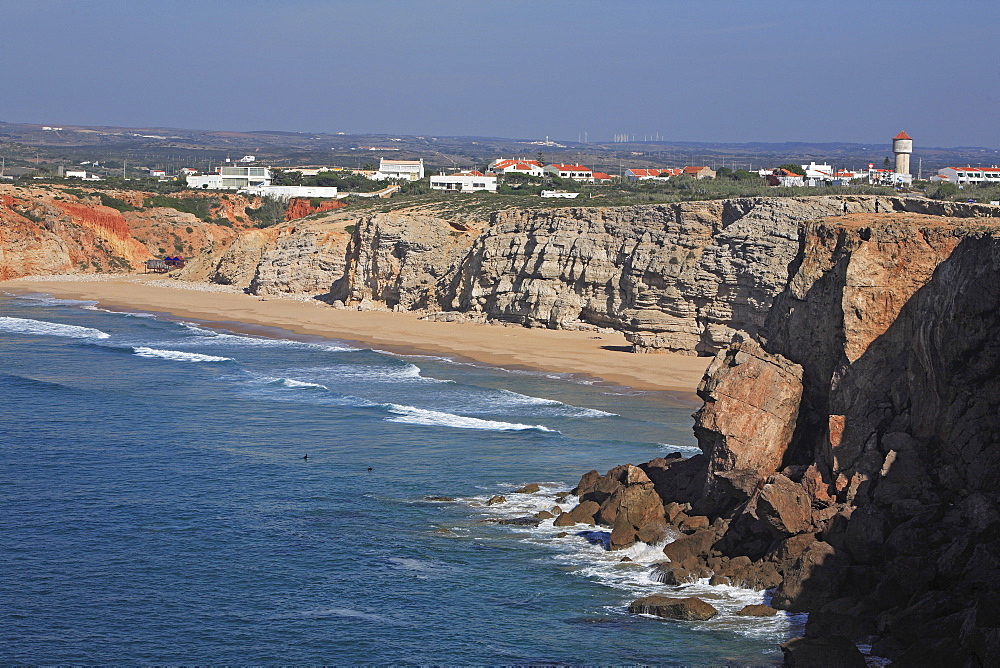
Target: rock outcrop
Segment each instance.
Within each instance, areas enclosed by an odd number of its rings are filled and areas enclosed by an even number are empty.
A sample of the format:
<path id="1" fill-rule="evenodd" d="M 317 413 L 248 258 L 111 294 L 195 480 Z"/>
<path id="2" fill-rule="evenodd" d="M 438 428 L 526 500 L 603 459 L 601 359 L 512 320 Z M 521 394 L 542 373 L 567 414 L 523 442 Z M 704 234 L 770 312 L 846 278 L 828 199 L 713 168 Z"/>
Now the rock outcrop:
<path id="1" fill-rule="evenodd" d="M 892 211 L 968 217 L 996 215 L 990 207 L 935 202 L 919 199 L 839 196 L 808 198 L 753 198 L 661 205 L 499 211 L 480 235 L 469 226 L 411 213 L 373 214 L 359 222 L 347 254 L 345 275 L 332 286 L 333 297 L 351 305 L 370 300 L 390 308 L 443 312 L 436 319 L 471 319 L 518 323 L 526 326 L 571 329 L 613 328 L 623 331 L 638 352 L 667 351 L 712 355 L 726 347 L 737 330 L 755 336 L 763 325 L 775 297 L 786 288 L 790 266 L 800 252 L 802 224 L 831 216 L 846 217 Z"/>
<path id="2" fill-rule="evenodd" d="M 655 460 L 641 466 L 664 504 L 664 520 L 677 538 L 668 544 L 653 577 L 665 584 L 680 584 L 694 577 L 711 577 L 712 583 L 774 589 L 772 607 L 810 613 L 805 639 L 785 644 L 788 660 L 799 666 L 835 646 L 844 660 L 863 665 L 851 642 L 874 641 L 874 652 L 905 664 L 943 660 L 958 665 L 989 665 L 1000 652 L 1000 448 L 1000 221 L 962 220 L 899 212 L 878 217 L 850 214 L 804 224 L 788 280 L 756 334 L 742 333 L 714 359 L 698 391 L 706 403 L 696 415 L 695 431 L 704 454 L 687 460 Z M 576 491 L 592 494 L 620 475 L 620 466 L 605 476 L 586 473 Z M 581 505 L 599 500 L 580 495 Z M 610 526 L 599 512 L 595 521 Z"/>

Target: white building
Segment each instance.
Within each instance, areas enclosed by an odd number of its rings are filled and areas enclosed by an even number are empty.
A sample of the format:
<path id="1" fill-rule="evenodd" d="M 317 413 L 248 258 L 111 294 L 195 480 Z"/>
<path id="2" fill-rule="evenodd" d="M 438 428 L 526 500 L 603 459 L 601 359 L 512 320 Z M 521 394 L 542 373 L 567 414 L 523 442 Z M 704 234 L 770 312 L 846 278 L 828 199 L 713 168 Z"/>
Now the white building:
<path id="1" fill-rule="evenodd" d="M 222 166 L 217 174 L 187 175 L 187 185 L 192 188 L 207 189 L 238 190 L 244 188 L 250 188 L 271 185 L 272 176 L 270 170 L 264 167 L 248 167 Z"/>
<path id="2" fill-rule="evenodd" d="M 245 188 L 241 191 L 251 195 L 255 195 L 275 199 L 288 199 L 296 197 L 323 198 L 339 198 L 337 187 L 319 186 L 280 186 L 269 185 Z"/>
<path id="3" fill-rule="evenodd" d="M 800 165 L 805 173 L 805 179 L 832 179 L 833 167 L 828 164 L 818 164 L 814 162 L 811 162 L 807 165 Z"/>
<path id="4" fill-rule="evenodd" d="M 544 176 L 544 169 L 540 162 L 534 160 L 516 159 L 501 159 L 493 160 L 487 167 L 487 171 L 500 175 L 511 174 L 520 174 L 537 177 Z"/>
<path id="5" fill-rule="evenodd" d="M 497 176 L 486 176 L 477 171 L 446 175 L 430 176 L 430 189 L 453 192 L 497 191 Z"/>
<path id="6" fill-rule="evenodd" d="M 581 194 L 577 192 L 557 191 L 551 190 L 542 190 L 539 197 L 546 198 L 563 198 L 572 199 L 576 198 Z"/>
<path id="7" fill-rule="evenodd" d="M 593 174 L 592 170 L 580 165 L 552 164 L 544 168 L 544 172 L 562 178 L 568 178 L 584 182 L 593 182 Z"/>
<path id="8" fill-rule="evenodd" d="M 149 175 L 153 177 L 165 177 L 166 175 L 165 170 L 157 169 L 149 169 Z"/>
<path id="9" fill-rule="evenodd" d="M 1000 167 L 994 166 L 987 168 L 974 168 L 968 166 L 966 167 L 949 167 L 938 170 L 938 180 L 959 184 L 1000 183 Z"/>
<path id="10" fill-rule="evenodd" d="M 84 170 L 65 170 L 64 175 L 65 178 L 74 178 L 87 179 L 87 172 Z"/>
<path id="11" fill-rule="evenodd" d="M 425 174 L 423 160 L 422 158 L 416 161 L 380 159 L 380 163 L 379 168 L 370 178 L 374 180 L 383 180 L 392 179 L 414 181 L 424 178 Z"/>

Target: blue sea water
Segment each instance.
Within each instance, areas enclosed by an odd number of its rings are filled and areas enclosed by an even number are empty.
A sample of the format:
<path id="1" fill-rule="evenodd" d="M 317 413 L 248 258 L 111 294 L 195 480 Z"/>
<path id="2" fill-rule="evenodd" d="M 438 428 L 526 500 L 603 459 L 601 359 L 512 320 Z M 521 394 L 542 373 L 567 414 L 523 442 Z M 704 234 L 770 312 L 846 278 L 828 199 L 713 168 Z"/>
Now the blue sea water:
<path id="1" fill-rule="evenodd" d="M 562 539 L 549 520 L 536 528 L 492 523 L 556 506 L 555 492 L 570 488 L 585 471 L 648 460 L 675 450 L 693 453 L 689 407 L 662 395 L 580 382 L 566 376 L 503 371 L 441 358 L 393 355 L 334 341 L 237 333 L 149 314 L 110 313 L 83 302 L 0 294 L 0 663 L 255 664 L 777 664 L 777 644 L 801 629 L 801 618 L 744 619 L 731 614 L 762 594 L 701 583 L 680 589 L 716 604 L 723 614 L 707 623 L 680 623 L 627 614 L 627 604 L 638 596 L 679 590 L 649 580 L 647 565 L 663 555 L 653 548 L 608 553 L 597 534 L 578 528 Z M 511 493 L 529 481 L 544 483 L 538 495 Z M 506 494 L 508 503 L 486 506 L 493 494 Z"/>

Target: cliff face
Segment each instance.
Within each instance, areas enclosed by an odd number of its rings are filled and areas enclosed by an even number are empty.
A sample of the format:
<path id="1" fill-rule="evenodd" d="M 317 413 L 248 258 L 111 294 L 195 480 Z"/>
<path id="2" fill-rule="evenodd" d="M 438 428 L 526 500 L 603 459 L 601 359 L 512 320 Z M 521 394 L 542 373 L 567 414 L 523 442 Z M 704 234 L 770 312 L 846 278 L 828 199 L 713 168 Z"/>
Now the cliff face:
<path id="1" fill-rule="evenodd" d="M 454 226 L 443 219 L 415 214 L 384 213 L 371 215 L 359 220 L 347 250 L 346 267 L 343 277 L 333 284 L 330 297 L 352 305 L 372 301 L 383 303 L 387 308 L 440 310 L 442 301 L 441 294 L 452 281 L 458 266 L 467 253 L 472 237 L 465 225 Z"/>
<path id="2" fill-rule="evenodd" d="M 368 299 L 392 308 L 442 310 L 474 318 L 514 322 L 530 326 L 568 329 L 610 327 L 624 331 L 637 351 L 670 351 L 709 355 L 727 345 L 736 330 L 755 334 L 763 324 L 775 296 L 786 286 L 791 262 L 799 252 L 801 223 L 830 216 L 911 210 L 939 215 L 977 215 L 975 207 L 893 198 L 857 197 L 763 198 L 648 206 L 500 211 L 482 234 L 451 229 L 444 221 L 403 214 L 370 215 L 357 226 L 348 256 L 346 273 L 331 292 L 349 304 Z"/>
<path id="3" fill-rule="evenodd" d="M 698 576 L 760 589 L 775 586 L 772 606 L 810 613 L 806 640 L 788 647 L 796 652 L 825 636 L 848 636 L 858 642 L 875 638 L 874 651 L 909 665 L 990 665 L 1000 651 L 1000 401 L 1000 221 L 899 213 L 876 216 L 853 214 L 803 224 L 789 277 L 755 336 L 741 334 L 713 360 L 698 391 L 705 403 L 696 415 L 695 432 L 704 454 L 687 460 L 659 459 L 642 465 L 666 510 L 651 526 L 670 523 L 682 536 L 667 546 L 658 578 L 670 584 Z M 595 471 L 580 480 L 581 503 L 609 501 L 595 497 Z M 952 213 L 986 214 L 990 209 L 958 209 Z"/>

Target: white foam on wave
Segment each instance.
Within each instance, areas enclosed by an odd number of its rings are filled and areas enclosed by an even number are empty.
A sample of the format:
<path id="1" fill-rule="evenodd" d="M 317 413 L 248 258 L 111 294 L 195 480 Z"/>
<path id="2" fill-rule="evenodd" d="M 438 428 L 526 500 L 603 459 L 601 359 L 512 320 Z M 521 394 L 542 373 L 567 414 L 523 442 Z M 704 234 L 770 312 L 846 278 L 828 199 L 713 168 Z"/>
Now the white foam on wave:
<path id="1" fill-rule="evenodd" d="M 12 317 L 0 317 L 0 331 L 23 334 L 57 336 L 73 338 L 96 339 L 109 339 L 110 334 L 94 328 L 37 320 Z"/>
<path id="2" fill-rule="evenodd" d="M 10 293 L 5 293 L 32 306 L 78 306 L 84 308 L 94 308 L 98 302 L 91 300 L 82 300 L 59 298 L 49 295 L 10 295 Z"/>
<path id="3" fill-rule="evenodd" d="M 192 323 L 185 322 L 181 323 L 188 332 L 195 334 L 198 338 L 189 343 L 201 345 L 240 346 L 267 347 L 307 347 L 329 352 L 357 352 L 363 349 L 345 345 L 323 344 L 298 341 L 287 339 L 262 337 L 217 331 L 198 326 Z M 185 344 L 182 339 L 180 345 Z"/>
<path id="4" fill-rule="evenodd" d="M 678 452 L 686 457 L 690 457 L 695 455 L 702 454 L 701 449 L 697 446 L 678 445 L 667 443 L 658 443 L 657 445 L 663 452 L 668 453 Z"/>
<path id="5" fill-rule="evenodd" d="M 154 358 L 185 362 L 220 362 L 233 361 L 232 358 L 180 351 L 157 349 L 146 347 L 133 347 L 134 353 L 138 356 L 148 358 Z"/>
<path id="6" fill-rule="evenodd" d="M 492 412 L 499 410 L 540 409 L 538 412 L 543 415 L 567 418 L 595 418 L 612 417 L 616 414 L 600 410 L 569 405 L 557 400 L 526 395 L 504 389 L 499 389 L 485 397 L 486 407 Z"/>
<path id="7" fill-rule="evenodd" d="M 610 538 L 610 528 L 578 524 L 567 527 L 555 527 L 554 518 L 541 521 L 537 527 L 527 525 L 506 525 L 501 528 L 522 536 L 522 540 L 552 554 L 555 561 L 570 572 L 621 592 L 621 603 L 608 609 L 611 614 L 624 614 L 630 601 L 640 597 L 655 594 L 698 597 L 714 606 L 721 614 L 707 622 L 690 622 L 693 629 L 734 632 L 743 636 L 770 640 L 785 639 L 803 633 L 807 615 L 780 612 L 775 617 L 763 618 L 742 617 L 734 614 L 746 605 L 770 602 L 770 595 L 765 592 L 724 585 L 710 585 L 708 579 L 679 586 L 666 585 L 653 579 L 651 565 L 667 561 L 662 549 L 675 535 L 658 545 L 638 543 L 624 550 L 610 551 L 605 547 Z M 541 510 L 552 510 L 556 505 L 566 512 L 576 506 L 577 497 L 571 496 L 560 502 L 555 496 L 556 491 L 570 487 L 546 482 L 536 494 L 513 494 L 508 491 L 493 489 L 505 496 L 507 502 L 486 506 L 487 495 L 464 500 L 474 506 L 479 506 L 484 517 L 497 519 L 531 516 Z M 560 532 L 568 532 L 568 536 L 556 538 Z M 630 561 L 621 561 L 626 556 Z"/>
<path id="8" fill-rule="evenodd" d="M 387 410 L 397 416 L 386 418 L 386 421 L 426 426 L 433 426 L 498 431 L 512 431 L 535 430 L 549 432 L 555 431 L 542 425 L 530 425 L 481 419 L 442 412 L 395 404 L 387 404 Z"/>
<path id="9" fill-rule="evenodd" d="M 297 380 L 289 378 L 281 378 L 277 382 L 284 387 L 291 389 L 317 389 L 328 390 L 329 388 L 323 384 Z"/>

